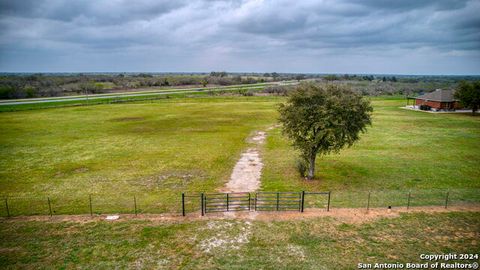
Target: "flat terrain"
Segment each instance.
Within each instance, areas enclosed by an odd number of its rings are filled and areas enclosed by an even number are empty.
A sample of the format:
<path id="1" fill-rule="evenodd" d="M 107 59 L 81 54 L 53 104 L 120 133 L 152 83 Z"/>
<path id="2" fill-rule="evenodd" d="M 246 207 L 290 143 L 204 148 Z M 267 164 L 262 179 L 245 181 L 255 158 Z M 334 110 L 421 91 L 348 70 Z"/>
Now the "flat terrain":
<path id="1" fill-rule="evenodd" d="M 169 88 L 165 89 L 161 88 L 154 88 L 118 93 L 95 94 L 85 95 L 66 96 L 54 97 L 35 98 L 19 99 L 8 99 L 0 100 L 0 112 L 18 111 L 40 109 L 90 105 L 106 104 L 139 101 L 147 102 L 153 100 L 165 99 L 183 97 L 202 97 L 228 93 L 246 95 L 247 91 L 251 93 L 260 91 L 270 86 L 283 85 L 294 85 L 298 82 L 288 81 L 282 81 L 273 83 L 260 83 L 244 85 L 216 86 L 188 88 Z"/>
<path id="2" fill-rule="evenodd" d="M 275 129 L 267 138 L 264 154 L 265 167 L 262 179 L 262 189 L 283 191 L 292 190 L 332 190 L 334 204 L 338 206 L 355 207 L 366 205 L 368 193 L 371 190 L 371 205 L 377 206 L 394 205 L 406 205 L 408 190 L 412 191 L 412 204 L 441 204 L 444 200 L 446 190 L 450 190 L 450 198 L 455 200 L 468 199 L 480 200 L 480 175 L 478 169 L 480 165 L 480 117 L 467 114 L 430 114 L 405 110 L 398 107 L 405 106 L 405 101 L 401 99 L 374 98 L 372 102 L 374 107 L 373 124 L 356 145 L 337 154 L 317 158 L 317 181 L 305 181 L 299 177 L 294 165 L 297 156 L 279 129 Z"/>
<path id="3" fill-rule="evenodd" d="M 396 217 L 375 219 L 367 222 L 350 222 L 332 217 L 284 221 L 267 221 L 224 219 L 210 219 L 199 221 L 176 222 L 131 220 L 113 222 L 101 221 L 73 222 L 0 220 L 0 268 L 5 269 L 80 268 L 91 269 L 133 268 L 138 269 L 343 269 L 355 269 L 358 263 L 388 263 L 427 262 L 419 258 L 420 254 L 471 253 L 480 250 L 480 212 L 452 212 L 430 214 L 420 213 L 402 214 Z"/>
<path id="4" fill-rule="evenodd" d="M 257 131 L 276 125 L 276 105 L 284 99 L 273 97 L 206 97 L 185 99 L 167 99 L 158 101 L 76 107 L 0 113 L 0 195 L 8 197 L 11 214 L 48 214 L 47 196 L 55 214 L 80 214 L 89 212 L 89 194 L 92 194 L 93 212 L 133 212 L 135 194 L 139 212 L 156 213 L 179 210 L 180 193 L 212 192 L 225 186 L 236 162 L 249 145 L 246 139 Z M 406 205 L 408 191 L 412 190 L 412 205 L 444 204 L 447 189 L 451 191 L 449 199 L 452 203 L 479 201 L 480 177 L 478 173 L 480 162 L 480 118 L 468 115 L 430 114 L 399 109 L 405 104 L 403 99 L 373 98 L 374 112 L 373 125 L 355 146 L 340 153 L 318 159 L 317 181 L 307 182 L 299 177 L 295 169 L 296 153 L 282 136 L 278 128 L 268 131 L 267 140 L 260 150 L 264 164 L 261 181 L 261 189 L 270 191 L 331 190 L 333 207 L 365 207 L 368 191 L 372 191 L 371 206 Z M 324 207 L 325 197 L 319 197 L 317 204 Z"/>
<path id="5" fill-rule="evenodd" d="M 92 194 L 95 213 L 107 210 L 131 211 L 133 204 L 133 196 L 137 195 L 139 211 L 157 212 L 178 211 L 178 199 L 181 192 L 212 191 L 224 185 L 230 176 L 231 170 L 241 153 L 248 145 L 245 139 L 258 129 L 264 129 L 274 121 L 276 99 L 250 98 L 212 98 L 208 99 L 172 99 L 153 103 L 121 104 L 39 110 L 0 114 L 1 131 L 0 142 L 0 189 L 2 194 L 12 196 L 10 205 L 13 212 L 23 212 L 22 199 L 15 200 L 16 196 L 35 201 L 24 205 L 31 211 L 45 212 L 46 198 L 50 195 L 55 213 L 85 213 L 88 209 L 88 195 Z"/>

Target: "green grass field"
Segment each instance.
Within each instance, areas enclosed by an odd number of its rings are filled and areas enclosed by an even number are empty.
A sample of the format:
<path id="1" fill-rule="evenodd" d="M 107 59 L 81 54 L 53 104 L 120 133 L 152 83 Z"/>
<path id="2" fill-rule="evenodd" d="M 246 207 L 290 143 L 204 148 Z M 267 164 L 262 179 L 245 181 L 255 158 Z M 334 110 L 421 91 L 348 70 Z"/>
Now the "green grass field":
<path id="1" fill-rule="evenodd" d="M 401 99 L 374 98 L 372 102 L 374 107 L 373 124 L 359 142 L 351 148 L 343 150 L 340 154 L 334 154 L 317 159 L 317 180 L 311 182 L 300 179 L 294 165 L 297 156 L 287 140 L 281 134 L 278 128 L 268 137 L 264 157 L 266 165 L 262 179 L 262 188 L 269 190 L 331 190 L 334 194 L 333 199 L 336 206 L 359 207 L 359 200 L 363 206 L 370 190 L 372 194 L 373 206 L 395 205 L 406 204 L 406 195 L 410 189 L 416 197 L 412 200 L 412 204 L 442 204 L 446 189 L 451 191 L 451 198 L 461 201 L 462 199 L 480 201 L 480 175 L 478 169 L 480 165 L 480 117 L 460 114 L 432 114 L 401 109 L 405 101 Z"/>
<path id="2" fill-rule="evenodd" d="M 417 213 L 405 214 L 395 218 L 385 218 L 366 223 L 348 223 L 332 218 L 320 218 L 304 220 L 267 222 L 263 221 L 228 220 L 208 220 L 177 223 L 165 223 L 150 221 L 130 221 L 108 222 L 104 221 L 74 222 L 0 221 L 0 268 L 5 269 L 216 269 L 356 269 L 358 263 L 423 263 L 428 262 L 419 258 L 420 254 L 471 253 L 480 250 L 479 235 L 480 214 L 453 212 L 432 214 Z"/>
<path id="3" fill-rule="evenodd" d="M 208 98 L 204 99 L 180 99 L 164 100 L 153 103 L 135 103 L 39 110 L 0 114 L 1 133 L 0 189 L 3 195 L 33 199 L 38 197 L 38 203 L 24 205 L 31 211 L 45 212 L 46 195 L 51 197 L 56 213 L 85 213 L 88 209 L 88 194 L 92 194 L 96 213 L 114 209 L 121 211 L 124 207 L 130 211 L 135 194 L 138 198 L 138 204 L 141 211 L 155 212 L 176 211 L 178 207 L 178 200 L 180 192 L 213 191 L 227 181 L 231 170 L 241 152 L 247 145 L 246 139 L 254 130 L 265 129 L 275 118 L 275 99 L 249 98 Z M 24 211 L 15 207 L 15 198 L 10 198 L 12 211 Z"/>
<path id="4" fill-rule="evenodd" d="M 133 195 L 137 196 L 138 211 L 153 213 L 179 211 L 179 193 L 212 192 L 222 187 L 228 179 L 234 164 L 248 144 L 245 139 L 254 132 L 276 124 L 276 105 L 284 99 L 273 97 L 205 97 L 184 99 L 169 99 L 147 102 L 125 103 L 0 113 L 0 195 L 8 196 L 11 214 L 48 214 L 47 196 L 51 199 L 54 213 L 89 213 L 88 196 L 92 194 L 93 212 L 133 212 Z M 468 115 L 432 114 L 403 110 L 404 100 L 392 98 L 374 98 L 373 125 L 355 146 L 340 153 L 317 159 L 317 181 L 307 182 L 298 176 L 295 169 L 296 153 L 282 136 L 278 128 L 271 131 L 263 148 L 264 167 L 261 189 L 270 191 L 333 190 L 332 202 L 334 207 L 364 207 L 367 191 L 372 191 L 372 206 L 396 205 L 405 204 L 408 189 L 414 193 L 412 205 L 443 204 L 446 190 L 451 190 L 451 202 L 479 201 L 480 177 L 478 171 L 480 163 L 480 118 Z"/>

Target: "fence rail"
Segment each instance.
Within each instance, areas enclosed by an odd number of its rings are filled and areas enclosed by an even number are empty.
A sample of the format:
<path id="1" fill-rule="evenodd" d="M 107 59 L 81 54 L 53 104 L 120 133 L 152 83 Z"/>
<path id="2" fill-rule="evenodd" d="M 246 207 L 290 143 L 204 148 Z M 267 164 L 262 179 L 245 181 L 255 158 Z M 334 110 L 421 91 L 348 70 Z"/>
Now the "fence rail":
<path id="1" fill-rule="evenodd" d="M 303 192 L 260 192 L 255 194 L 255 211 L 301 211 L 302 207 L 303 196 Z"/>
<path id="2" fill-rule="evenodd" d="M 1 196 L 0 211 L 0 216 L 7 217 L 33 215 L 59 215 L 82 214 L 94 215 L 105 214 L 150 214 L 173 213 L 181 214 L 196 213 L 206 214 L 215 212 L 230 211 L 278 211 L 300 211 L 313 208 L 330 210 L 332 208 L 363 208 L 367 210 L 371 208 L 390 207 L 394 208 L 401 207 L 408 209 L 419 206 L 442 206 L 480 204 L 480 189 L 452 189 L 448 190 L 432 189 L 422 190 L 400 191 L 396 190 L 378 191 L 351 191 L 315 192 L 311 191 L 283 192 L 268 191 L 255 193 L 234 193 L 228 195 L 228 203 L 226 193 L 184 193 L 180 201 L 178 193 L 160 197 L 149 194 L 141 196 L 137 194 L 123 194 L 116 196 L 97 194 L 67 197 L 50 195 L 40 196 Z"/>

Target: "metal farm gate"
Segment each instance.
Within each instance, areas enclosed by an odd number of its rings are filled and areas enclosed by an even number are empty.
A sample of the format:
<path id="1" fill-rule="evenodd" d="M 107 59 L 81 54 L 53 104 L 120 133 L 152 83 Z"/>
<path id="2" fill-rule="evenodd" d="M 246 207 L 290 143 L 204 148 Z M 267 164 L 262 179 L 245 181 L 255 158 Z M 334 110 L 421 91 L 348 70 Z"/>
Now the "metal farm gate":
<path id="1" fill-rule="evenodd" d="M 303 212 L 305 208 L 305 201 L 307 197 L 316 197 L 315 195 L 325 196 L 328 195 L 328 203 L 325 203 L 327 212 L 330 208 L 330 192 L 308 192 L 303 191 L 299 192 L 262 192 L 252 193 L 246 192 L 224 193 L 202 193 L 198 195 L 186 195 L 182 192 L 182 213 L 185 217 L 189 205 L 192 205 L 193 201 L 186 201 L 186 198 L 191 198 L 195 201 L 200 201 L 199 207 L 190 207 L 193 211 L 188 212 L 194 212 L 200 208 L 200 211 L 202 216 L 208 213 L 220 212 L 241 211 L 298 211 Z"/>
<path id="2" fill-rule="evenodd" d="M 202 214 L 207 213 L 218 212 L 241 211 L 251 211 L 251 197 L 250 193 L 246 192 L 242 192 L 240 193 L 216 193 L 204 194 L 203 199 L 203 209 Z"/>
<path id="3" fill-rule="evenodd" d="M 260 192 L 255 194 L 255 211 L 302 211 L 302 192 Z"/>

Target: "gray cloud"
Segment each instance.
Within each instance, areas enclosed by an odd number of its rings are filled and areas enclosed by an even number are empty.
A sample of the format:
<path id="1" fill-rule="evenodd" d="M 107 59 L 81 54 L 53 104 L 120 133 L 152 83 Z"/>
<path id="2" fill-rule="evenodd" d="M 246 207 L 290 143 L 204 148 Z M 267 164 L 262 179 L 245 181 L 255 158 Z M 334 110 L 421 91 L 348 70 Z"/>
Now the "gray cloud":
<path id="1" fill-rule="evenodd" d="M 0 71 L 89 71 L 112 70 L 173 71 L 204 71 L 223 69 L 242 71 L 347 72 L 410 73 L 480 73 L 480 20 L 476 13 L 480 10 L 480 1 L 405 0 L 399 1 L 370 0 L 312 1 L 261 0 L 229 1 L 165 1 L 143 0 L 137 1 L 115 0 L 80 1 L 48 0 L 26 1 L 0 0 Z M 398 66 L 383 63 L 397 61 Z"/>

